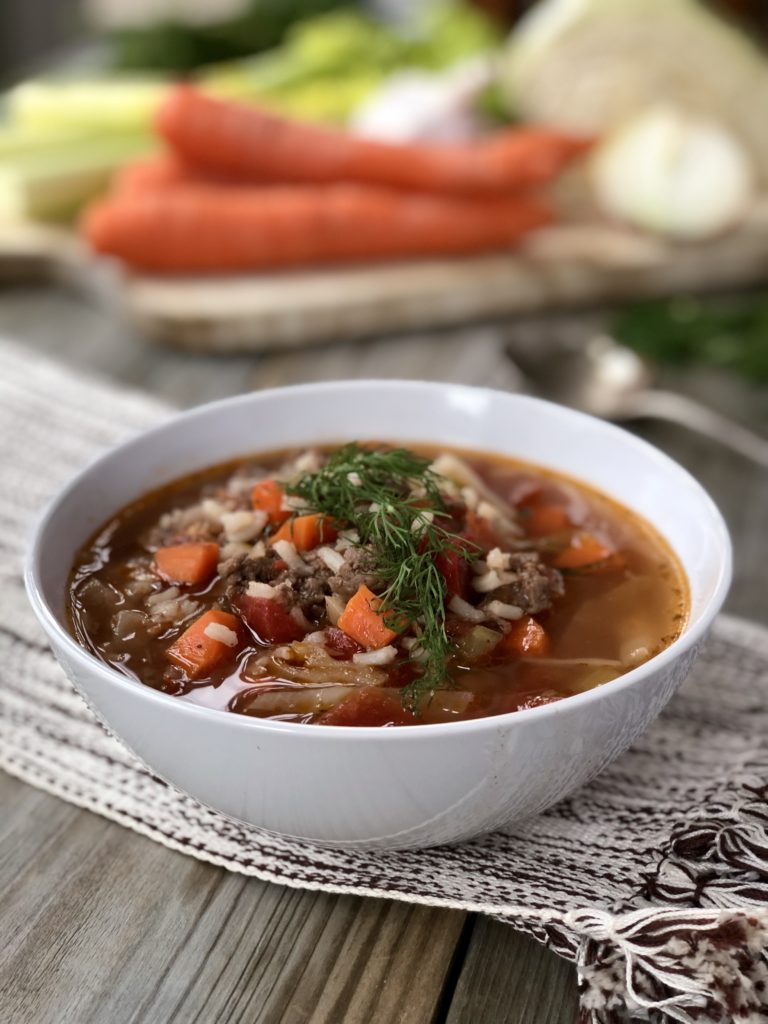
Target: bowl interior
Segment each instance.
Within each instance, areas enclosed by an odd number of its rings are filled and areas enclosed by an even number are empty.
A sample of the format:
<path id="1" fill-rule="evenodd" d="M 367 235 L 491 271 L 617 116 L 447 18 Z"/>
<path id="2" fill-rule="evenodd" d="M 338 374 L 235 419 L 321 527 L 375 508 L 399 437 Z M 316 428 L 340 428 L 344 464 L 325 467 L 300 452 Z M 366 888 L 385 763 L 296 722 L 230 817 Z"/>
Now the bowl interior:
<path id="1" fill-rule="evenodd" d="M 724 594 L 730 575 L 730 543 L 721 516 L 701 486 L 671 459 L 625 432 L 596 419 L 529 397 L 455 385 L 391 381 L 354 382 L 303 386 L 255 393 L 201 407 L 179 416 L 103 456 L 70 484 L 44 515 L 30 558 L 29 572 L 40 597 L 61 626 L 65 625 L 65 585 L 76 551 L 111 514 L 146 491 L 188 473 L 231 458 L 279 448 L 353 440 L 421 441 L 506 454 L 562 472 L 597 488 L 642 515 L 656 527 L 677 554 L 689 579 L 691 595 L 690 630 Z"/>

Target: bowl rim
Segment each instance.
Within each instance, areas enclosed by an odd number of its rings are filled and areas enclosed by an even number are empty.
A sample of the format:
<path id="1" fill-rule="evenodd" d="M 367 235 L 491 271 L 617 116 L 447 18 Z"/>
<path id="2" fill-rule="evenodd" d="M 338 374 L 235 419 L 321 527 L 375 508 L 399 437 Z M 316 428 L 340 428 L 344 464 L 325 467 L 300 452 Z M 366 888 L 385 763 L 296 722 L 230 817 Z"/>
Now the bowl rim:
<path id="1" fill-rule="evenodd" d="M 35 524 L 24 560 L 24 580 L 27 594 L 35 614 L 50 639 L 54 639 L 87 672 L 95 672 L 108 684 L 128 689 L 140 699 L 174 708 L 180 714 L 201 716 L 225 728 L 245 728 L 294 735 L 305 735 L 328 742 L 342 738 L 355 742 L 370 742 L 373 736 L 381 737 L 381 742 L 393 742 L 395 737 L 416 743 L 420 737 L 456 736 L 528 723 L 532 720 L 572 713 L 603 698 L 634 686 L 651 672 L 666 669 L 702 641 L 721 608 L 730 587 L 733 568 L 732 542 L 721 512 L 704 487 L 679 463 L 646 441 L 612 423 L 542 398 L 488 387 L 440 381 L 367 378 L 297 384 L 248 392 L 183 409 L 89 460 L 45 505 Z M 41 546 L 50 529 L 54 528 L 59 507 L 83 485 L 84 479 L 112 460 L 131 456 L 131 451 L 167 430 L 180 429 L 185 422 L 202 414 L 215 414 L 268 398 L 295 400 L 311 395 L 364 389 L 369 387 L 384 388 L 402 396 L 403 390 L 455 391 L 484 394 L 547 411 L 576 422 L 595 424 L 653 461 L 674 472 L 693 489 L 719 537 L 716 585 L 695 622 L 687 624 L 680 636 L 657 655 L 606 684 L 547 705 L 468 720 L 412 726 L 327 726 L 309 730 L 306 724 L 238 715 L 188 702 L 152 688 L 118 671 L 82 646 L 58 620 L 44 594 L 40 576 Z"/>

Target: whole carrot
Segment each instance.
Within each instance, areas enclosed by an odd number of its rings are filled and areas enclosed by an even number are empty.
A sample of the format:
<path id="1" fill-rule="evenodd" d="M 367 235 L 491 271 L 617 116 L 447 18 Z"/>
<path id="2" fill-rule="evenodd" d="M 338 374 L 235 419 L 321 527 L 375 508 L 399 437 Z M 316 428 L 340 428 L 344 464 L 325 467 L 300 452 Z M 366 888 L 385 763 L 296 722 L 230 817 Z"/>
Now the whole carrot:
<path id="1" fill-rule="evenodd" d="M 171 93 L 159 111 L 157 123 L 160 132 L 181 159 L 209 173 L 260 182 L 272 181 L 328 183 L 350 181 L 422 191 L 473 194 L 501 193 L 529 188 L 552 179 L 590 144 L 586 140 L 539 128 L 509 129 L 473 143 L 454 145 L 393 144 L 360 138 L 344 132 L 292 121 L 255 108 L 210 98 L 186 86 L 180 86 Z"/>
<path id="2" fill-rule="evenodd" d="M 535 197 L 524 197 L 471 200 L 414 194 L 354 185 L 319 187 L 292 186 L 227 188 L 214 185 L 183 185 L 173 188 L 118 196 L 93 205 L 84 217 L 83 232 L 95 250 L 118 258 L 133 267 L 155 272 L 181 273 L 259 270 L 345 262 L 361 262 L 434 255 L 475 253 L 509 246 L 524 234 L 552 220 L 549 208 Z"/>
<path id="3" fill-rule="evenodd" d="M 111 191 L 113 195 L 124 195 L 142 192 L 151 189 L 171 187 L 197 180 L 201 177 L 168 153 L 144 158 L 131 162 L 121 167 L 114 175 L 111 182 Z"/>

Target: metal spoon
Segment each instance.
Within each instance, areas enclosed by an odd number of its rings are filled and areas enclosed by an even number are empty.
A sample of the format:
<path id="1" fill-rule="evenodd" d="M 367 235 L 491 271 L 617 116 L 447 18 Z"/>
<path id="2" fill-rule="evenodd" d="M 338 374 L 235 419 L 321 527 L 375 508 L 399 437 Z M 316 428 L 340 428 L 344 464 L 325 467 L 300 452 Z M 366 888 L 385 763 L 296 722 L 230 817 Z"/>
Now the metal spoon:
<path id="1" fill-rule="evenodd" d="M 653 388 L 653 375 L 648 364 L 630 349 L 601 334 L 594 337 L 587 343 L 553 352 L 543 346 L 527 347 L 508 346 L 507 354 L 526 376 L 541 396 L 609 420 L 620 421 L 647 418 L 669 421 L 693 430 L 718 442 L 762 466 L 768 468 L 768 440 L 760 436 L 703 404 L 678 393 Z"/>

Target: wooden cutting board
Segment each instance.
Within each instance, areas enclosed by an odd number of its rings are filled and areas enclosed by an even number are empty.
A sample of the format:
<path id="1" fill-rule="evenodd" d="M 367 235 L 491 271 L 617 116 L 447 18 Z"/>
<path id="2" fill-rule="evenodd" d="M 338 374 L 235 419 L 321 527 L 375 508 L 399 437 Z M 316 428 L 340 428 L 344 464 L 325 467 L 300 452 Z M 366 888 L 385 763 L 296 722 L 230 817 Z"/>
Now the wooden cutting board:
<path id="1" fill-rule="evenodd" d="M 568 223 L 540 231 L 516 251 L 476 257 L 237 276 L 169 278 L 125 274 L 92 257 L 68 231 L 31 225 L 0 225 L 0 282 L 57 276 L 101 292 L 149 340 L 197 351 L 252 351 L 447 326 L 526 313 L 691 291 L 698 292 L 768 282 L 768 198 L 754 209 L 744 226 L 706 244 L 674 244 L 598 222 Z"/>

